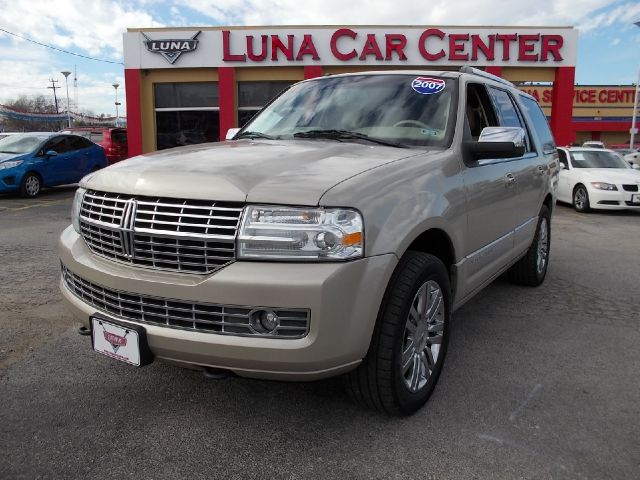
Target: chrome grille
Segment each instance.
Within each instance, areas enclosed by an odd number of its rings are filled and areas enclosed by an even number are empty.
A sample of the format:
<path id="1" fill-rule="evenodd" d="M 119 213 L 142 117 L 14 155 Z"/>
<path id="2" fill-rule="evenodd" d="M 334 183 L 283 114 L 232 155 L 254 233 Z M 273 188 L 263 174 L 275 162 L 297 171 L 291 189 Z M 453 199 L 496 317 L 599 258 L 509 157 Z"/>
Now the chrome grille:
<path id="1" fill-rule="evenodd" d="M 85 242 L 94 253 L 111 259 L 144 267 L 191 273 L 210 273 L 235 260 L 235 239 L 243 206 L 234 203 L 135 196 L 88 190 L 83 197 L 80 213 L 80 229 Z"/>
<path id="2" fill-rule="evenodd" d="M 202 332 L 219 334 L 276 338 L 301 338 L 308 334 L 310 314 L 308 310 L 301 309 L 269 308 L 279 317 L 279 325 L 274 332 L 267 334 L 258 333 L 250 326 L 250 313 L 259 308 L 253 307 L 198 303 L 149 296 L 109 289 L 88 281 L 73 273 L 63 265 L 62 274 L 66 286 L 74 295 L 95 308 L 99 312 L 106 313 L 116 318 L 143 323 Z"/>

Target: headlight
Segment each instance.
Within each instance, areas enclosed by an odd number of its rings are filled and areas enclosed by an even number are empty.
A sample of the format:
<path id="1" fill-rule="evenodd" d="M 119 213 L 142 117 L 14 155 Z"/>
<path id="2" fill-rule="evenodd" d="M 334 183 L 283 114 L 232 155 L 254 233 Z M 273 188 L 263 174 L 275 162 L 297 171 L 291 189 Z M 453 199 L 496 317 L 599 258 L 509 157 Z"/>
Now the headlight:
<path id="1" fill-rule="evenodd" d="M 80 230 L 80 214 L 81 206 L 84 194 L 85 194 L 86 190 L 82 188 L 78 188 L 75 194 L 73 202 L 71 211 L 71 215 L 72 223 L 74 228 L 77 233 L 81 233 Z"/>
<path id="2" fill-rule="evenodd" d="M 314 261 L 335 261 L 359 258 L 363 256 L 363 222 L 360 213 L 352 209 L 283 207 L 277 206 L 247 206 L 242 222 L 238 239 L 238 259 L 260 259 Z"/>
<path id="3" fill-rule="evenodd" d="M 615 184 L 611 184 L 603 182 L 591 182 L 591 185 L 595 188 L 601 190 L 617 191 L 618 190 Z"/>
<path id="4" fill-rule="evenodd" d="M 23 162 L 23 160 L 18 160 L 14 161 L 8 161 L 1 163 L 0 164 L 0 170 L 5 169 L 12 168 L 21 165 Z"/>

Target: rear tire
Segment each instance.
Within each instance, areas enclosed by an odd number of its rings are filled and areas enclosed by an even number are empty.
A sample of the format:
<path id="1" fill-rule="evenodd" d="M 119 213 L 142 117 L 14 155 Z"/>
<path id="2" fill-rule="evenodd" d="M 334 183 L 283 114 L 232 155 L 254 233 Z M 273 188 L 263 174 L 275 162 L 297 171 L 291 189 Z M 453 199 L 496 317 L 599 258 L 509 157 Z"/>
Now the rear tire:
<path id="1" fill-rule="evenodd" d="M 589 197 L 588 193 L 586 189 L 583 185 L 579 185 L 574 189 L 573 196 L 573 205 L 576 211 L 582 213 L 588 213 L 590 210 L 590 204 Z"/>
<path id="2" fill-rule="evenodd" d="M 20 196 L 27 198 L 34 198 L 38 196 L 41 190 L 42 185 L 40 177 L 36 173 L 30 172 L 23 177 L 20 187 Z"/>
<path id="3" fill-rule="evenodd" d="M 543 283 L 548 269 L 551 239 L 550 216 L 549 209 L 543 204 L 539 216 L 538 223 L 533 241 L 526 254 L 515 264 L 509 269 L 507 275 L 510 281 L 521 285 L 530 286 L 538 286 Z"/>
<path id="4" fill-rule="evenodd" d="M 360 365 L 344 377 L 345 388 L 352 399 L 361 405 L 392 415 L 408 415 L 422 407 L 433 392 L 444 363 L 449 337 L 449 322 L 451 314 L 451 293 L 448 273 L 443 263 L 435 256 L 420 252 L 409 251 L 401 260 L 392 277 L 384 297 L 367 354 Z"/>

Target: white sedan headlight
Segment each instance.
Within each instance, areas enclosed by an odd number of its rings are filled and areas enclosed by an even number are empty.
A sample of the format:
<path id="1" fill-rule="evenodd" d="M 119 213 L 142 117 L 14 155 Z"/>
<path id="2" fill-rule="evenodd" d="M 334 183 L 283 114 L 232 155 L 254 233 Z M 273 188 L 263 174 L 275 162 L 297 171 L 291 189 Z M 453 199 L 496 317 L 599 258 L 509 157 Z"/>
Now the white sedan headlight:
<path id="1" fill-rule="evenodd" d="M 71 212 L 71 216 L 72 222 L 74 228 L 77 233 L 81 233 L 80 230 L 80 213 L 82 201 L 86 190 L 82 188 L 78 188 L 76 191 L 72 206 Z"/>
<path id="2" fill-rule="evenodd" d="M 601 190 L 616 191 L 618 190 L 615 184 L 611 184 L 604 182 L 591 182 L 591 185 L 595 188 Z"/>
<path id="3" fill-rule="evenodd" d="M 315 261 L 337 261 L 361 258 L 363 254 L 363 222 L 361 214 L 355 210 L 336 208 L 265 206 L 248 206 L 244 214 L 238 238 L 238 259 L 249 259 Z"/>

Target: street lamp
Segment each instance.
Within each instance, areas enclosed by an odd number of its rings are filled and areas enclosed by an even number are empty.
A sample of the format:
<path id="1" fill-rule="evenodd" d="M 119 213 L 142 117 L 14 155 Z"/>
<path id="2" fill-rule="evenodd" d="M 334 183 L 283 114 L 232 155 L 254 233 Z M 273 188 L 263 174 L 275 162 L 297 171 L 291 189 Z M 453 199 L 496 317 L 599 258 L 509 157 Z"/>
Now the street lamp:
<path id="1" fill-rule="evenodd" d="M 118 101 L 117 90 L 120 85 L 118 83 L 114 83 L 113 86 L 115 90 L 115 99 L 116 113 L 115 126 L 118 127 L 119 121 L 119 112 L 118 108 L 120 104 L 121 105 Z"/>
<path id="2" fill-rule="evenodd" d="M 61 72 L 65 77 L 66 88 L 67 104 L 67 112 L 68 128 L 72 127 L 71 126 L 71 121 L 70 110 L 69 99 L 68 80 L 68 76 L 72 73 L 69 71 L 63 71 Z"/>

